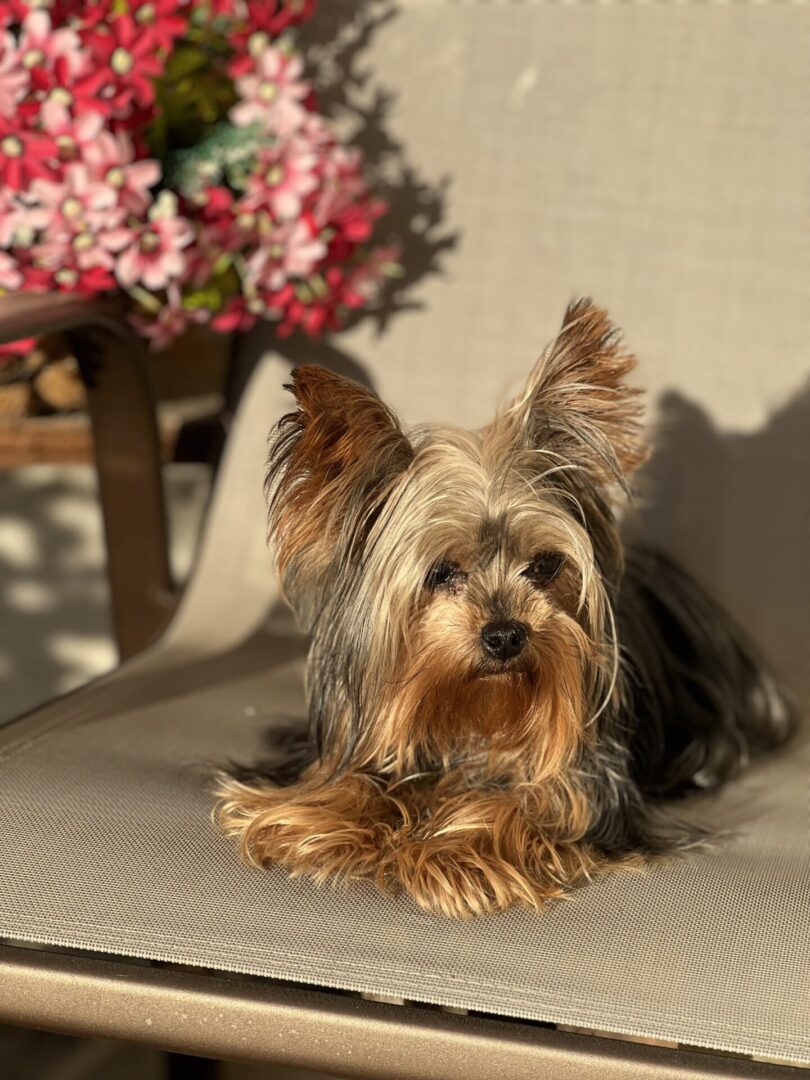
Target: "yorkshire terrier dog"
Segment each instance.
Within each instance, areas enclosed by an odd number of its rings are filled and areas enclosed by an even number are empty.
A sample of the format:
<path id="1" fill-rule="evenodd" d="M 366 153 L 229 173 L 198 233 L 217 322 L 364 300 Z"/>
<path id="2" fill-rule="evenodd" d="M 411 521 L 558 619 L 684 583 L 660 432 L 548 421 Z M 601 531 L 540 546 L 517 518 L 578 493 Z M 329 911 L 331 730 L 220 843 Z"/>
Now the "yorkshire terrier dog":
<path id="1" fill-rule="evenodd" d="M 460 918 L 520 905 L 535 909 L 611 866 L 638 866 L 658 854 L 693 843 L 701 830 L 675 821 L 660 801 L 723 783 L 755 752 L 779 744 L 792 728 L 792 713 L 773 680 L 760 667 L 739 630 L 688 577 L 662 556 L 622 546 L 616 517 L 633 472 L 645 459 L 638 393 L 623 381 L 635 364 L 603 310 L 582 299 L 568 307 L 560 332 L 536 365 L 521 395 L 480 431 L 430 426 L 407 432 L 373 392 L 314 365 L 292 373 L 297 408 L 278 423 L 271 436 L 267 486 L 269 534 L 286 596 L 311 639 L 307 673 L 311 726 L 309 752 L 292 779 L 254 771 L 220 778 L 216 820 L 254 866 L 273 864 L 320 882 L 370 878 L 385 892 L 404 892 L 425 909 Z"/>

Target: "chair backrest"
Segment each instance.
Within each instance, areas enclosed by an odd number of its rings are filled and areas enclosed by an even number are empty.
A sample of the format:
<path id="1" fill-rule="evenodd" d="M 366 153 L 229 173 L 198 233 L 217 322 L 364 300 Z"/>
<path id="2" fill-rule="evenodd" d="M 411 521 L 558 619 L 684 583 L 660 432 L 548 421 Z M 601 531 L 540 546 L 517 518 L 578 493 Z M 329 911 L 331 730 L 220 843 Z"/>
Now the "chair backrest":
<path id="1" fill-rule="evenodd" d="M 251 376 L 229 434 L 206 518 L 206 523 L 189 583 L 183 594 L 176 615 L 155 649 L 147 651 L 146 663 L 174 663 L 177 654 L 213 654 L 233 647 L 267 621 L 268 610 L 272 610 L 279 598 L 279 588 L 267 550 L 263 485 L 268 430 L 288 406 L 284 389 L 289 366 L 271 353 L 262 358 Z"/>
<path id="2" fill-rule="evenodd" d="M 367 110 L 357 104 L 358 137 L 371 153 L 384 144 L 413 170 L 391 188 L 392 218 L 405 234 L 404 263 L 413 278 L 413 309 L 393 313 L 382 328 L 369 319 L 325 347 L 299 347 L 293 355 L 364 373 L 408 421 L 449 420 L 476 425 L 520 382 L 573 296 L 587 293 L 609 309 L 641 361 L 636 379 L 649 390 L 649 421 L 660 430 L 634 526 L 644 537 L 660 542 L 694 569 L 753 631 L 779 669 L 802 690 L 810 690 L 805 654 L 810 632 L 810 577 L 804 567 L 810 544 L 810 392 L 808 354 L 810 339 L 810 96 L 806 46 L 810 9 L 795 5 L 611 4 L 429 0 L 331 0 L 333 40 L 366 25 L 365 47 L 351 54 L 356 70 L 368 71 Z M 373 105 L 389 94 L 388 114 Z M 256 342 L 274 348 L 270 333 Z"/>

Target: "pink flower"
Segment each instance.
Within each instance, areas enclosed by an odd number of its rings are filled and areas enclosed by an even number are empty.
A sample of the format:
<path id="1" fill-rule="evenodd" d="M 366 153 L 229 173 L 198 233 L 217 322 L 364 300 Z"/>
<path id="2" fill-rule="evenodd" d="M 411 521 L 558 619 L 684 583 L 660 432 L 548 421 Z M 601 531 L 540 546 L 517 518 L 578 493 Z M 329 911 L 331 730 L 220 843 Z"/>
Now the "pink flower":
<path id="1" fill-rule="evenodd" d="M 320 224 L 330 223 L 351 208 L 366 195 L 367 187 L 361 171 L 361 161 L 358 151 L 330 143 L 325 149 L 321 157 L 321 187 L 312 209 L 313 215 Z"/>
<path id="2" fill-rule="evenodd" d="M 233 195 L 229 189 L 221 186 L 209 186 L 194 194 L 190 201 L 197 226 L 197 234 L 193 248 L 190 252 L 189 271 L 187 279 L 197 286 L 204 285 L 214 272 L 214 268 L 223 256 L 243 249 L 255 232 L 255 219 L 250 215 L 241 215 L 237 219 Z"/>
<path id="3" fill-rule="evenodd" d="M 74 77 L 86 72 L 89 62 L 88 57 L 82 46 L 79 36 L 74 30 L 66 27 L 52 28 L 50 16 L 46 10 L 37 9 L 30 12 L 24 19 L 19 44 L 20 61 L 26 69 L 43 68 L 52 71 L 58 59 L 63 59 L 66 63 L 69 75 Z"/>
<path id="4" fill-rule="evenodd" d="M 314 235 L 309 223 L 301 219 L 275 229 L 266 242 L 247 260 L 248 288 L 253 290 L 272 291 L 280 289 L 289 278 L 302 278 L 309 275 L 326 252 L 326 247 L 322 240 Z"/>
<path id="5" fill-rule="evenodd" d="M 318 187 L 318 181 L 315 171 L 318 159 L 304 140 L 293 138 L 275 146 L 261 148 L 255 169 L 248 179 L 246 186 L 246 194 L 241 204 L 244 209 L 251 212 L 267 209 L 279 220 L 286 220 L 297 216 L 301 213 L 303 199 Z"/>
<path id="6" fill-rule="evenodd" d="M 298 133 L 309 143 L 312 149 L 320 155 L 324 154 L 334 146 L 334 136 L 328 127 L 323 117 L 314 112 L 308 112 Z"/>
<path id="7" fill-rule="evenodd" d="M 361 250 L 383 205 L 371 196 L 362 173 L 360 155 L 341 146 L 325 120 L 317 114 L 300 56 L 274 42 L 280 33 L 312 16 L 316 0 L 139 0 L 8 0 L 0 5 L 0 290 L 99 292 L 122 288 L 131 292 L 131 321 L 155 348 L 162 348 L 192 324 L 207 323 L 222 331 L 248 328 L 260 316 L 275 319 L 281 335 L 300 329 L 314 335 L 338 326 L 342 312 L 370 301 L 391 254 Z M 165 60 L 191 23 L 210 39 L 221 69 L 229 73 L 239 98 L 230 113 L 233 123 L 258 129 L 251 175 L 228 170 L 228 183 L 188 193 L 181 203 L 170 189 L 153 198 L 161 180 L 161 163 L 151 159 L 147 138 L 157 109 L 154 80 L 163 74 Z"/>
<path id="8" fill-rule="evenodd" d="M 106 226 L 118 224 L 122 216 L 117 207 L 116 192 L 108 185 L 92 180 L 85 164 L 77 162 L 64 166 L 61 180 L 57 181 L 38 179 L 31 184 L 31 193 L 38 205 L 49 212 L 48 232 L 58 235 L 100 230 Z"/>
<path id="9" fill-rule="evenodd" d="M 151 290 L 166 288 L 169 282 L 182 276 L 187 266 L 187 257 L 184 251 L 191 243 L 194 237 L 194 230 L 187 220 L 177 216 L 177 200 L 169 191 L 163 191 L 150 210 L 148 223 L 134 231 L 134 242 L 125 248 L 118 257 L 115 269 L 117 279 L 126 289 L 138 283 Z"/>
<path id="10" fill-rule="evenodd" d="M 104 130 L 92 144 L 86 148 L 85 160 L 95 175 L 117 191 L 120 204 L 129 212 L 138 215 L 143 214 L 152 201 L 150 189 L 157 184 L 161 176 L 161 167 L 157 161 L 150 159 L 135 160 L 135 151 L 131 139 L 124 131 L 113 134 Z"/>
<path id="11" fill-rule="evenodd" d="M 54 272 L 74 266 L 80 270 L 96 268 L 111 269 L 115 261 L 114 255 L 133 239 L 134 232 L 120 225 L 123 213 L 118 204 L 115 190 L 108 185 L 92 180 L 84 163 L 73 163 L 65 166 L 62 182 L 39 180 L 32 184 L 31 192 L 40 208 L 49 215 L 43 242 L 34 248 L 33 254 L 37 265 Z"/>
<path id="12" fill-rule="evenodd" d="M 15 117 L 18 104 L 24 96 L 28 88 L 29 82 L 29 74 L 22 65 L 20 54 L 13 36 L 7 32 L 1 32 L 0 37 L 0 115 L 9 118 Z"/>
<path id="13" fill-rule="evenodd" d="M 274 311 L 278 320 L 275 331 L 279 337 L 286 337 L 298 328 L 311 337 L 317 336 L 328 330 L 339 330 L 345 311 L 366 306 L 375 299 L 381 282 L 399 255 L 398 245 L 376 248 L 363 261 L 352 266 L 332 265 L 319 269 L 316 276 L 303 287 L 293 288 L 289 283 L 275 294 L 265 297 L 267 306 Z"/>
<path id="14" fill-rule="evenodd" d="M 19 288 L 23 281 L 23 276 L 15 260 L 10 255 L 5 252 L 0 251 L 0 289 L 7 290 L 15 290 Z"/>
<path id="15" fill-rule="evenodd" d="M 32 247 L 38 235 L 50 222 L 50 211 L 33 203 L 28 195 L 25 202 L 7 188 L 0 186 L 0 248 L 16 249 L 14 254 L 21 257 L 27 249 Z"/>
<path id="16" fill-rule="evenodd" d="M 303 101 L 310 92 L 309 86 L 300 79 L 303 69 L 302 61 L 297 55 L 289 56 L 276 47 L 267 46 L 256 59 L 254 73 L 244 75 L 236 80 L 236 89 L 242 100 L 230 111 L 230 118 L 237 127 L 260 123 L 264 130 L 275 133 L 283 137 L 290 134 L 301 126 L 307 114 Z"/>
<path id="17" fill-rule="evenodd" d="M 71 115 L 59 94 L 58 88 L 42 106 L 40 112 L 43 129 L 54 138 L 60 160 L 68 162 L 84 156 L 93 149 L 101 135 L 104 124 L 104 117 L 96 112 L 84 112 L 76 118 Z"/>
<path id="18" fill-rule="evenodd" d="M 151 348 L 156 351 L 163 349 L 184 332 L 191 325 L 204 323 L 208 321 L 210 314 L 205 308 L 188 309 L 183 307 L 180 290 L 174 282 L 167 286 L 166 300 L 154 318 L 146 318 L 137 314 L 130 315 L 130 321 L 141 334 L 149 340 Z"/>

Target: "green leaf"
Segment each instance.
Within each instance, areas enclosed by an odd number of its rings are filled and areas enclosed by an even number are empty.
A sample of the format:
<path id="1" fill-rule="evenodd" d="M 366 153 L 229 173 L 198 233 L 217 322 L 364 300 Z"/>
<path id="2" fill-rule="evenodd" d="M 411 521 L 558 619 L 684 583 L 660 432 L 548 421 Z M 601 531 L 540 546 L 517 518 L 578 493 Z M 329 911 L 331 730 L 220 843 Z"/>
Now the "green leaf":
<path id="1" fill-rule="evenodd" d="M 201 287 L 187 291 L 183 296 L 182 305 L 188 310 L 206 309 L 218 312 L 223 306 L 226 300 L 240 291 L 240 278 L 231 264 L 222 272 L 215 271 L 207 283 Z"/>
<path id="2" fill-rule="evenodd" d="M 195 146 L 177 150 L 167 156 L 164 165 L 165 182 L 190 198 L 207 186 L 221 183 L 225 178 L 233 187 L 239 187 L 252 170 L 260 140 L 258 127 L 236 127 L 225 121 L 221 121 L 212 127 L 206 136 Z"/>
<path id="3" fill-rule="evenodd" d="M 197 35 L 197 40 L 190 40 L 189 36 L 178 42 L 166 61 L 165 71 L 155 82 L 158 118 L 151 124 L 147 136 L 152 152 L 161 157 L 180 149 L 192 147 L 205 137 L 210 129 L 225 118 L 238 99 L 233 83 L 226 71 L 226 63 L 231 53 L 230 45 L 222 35 L 210 33 Z"/>

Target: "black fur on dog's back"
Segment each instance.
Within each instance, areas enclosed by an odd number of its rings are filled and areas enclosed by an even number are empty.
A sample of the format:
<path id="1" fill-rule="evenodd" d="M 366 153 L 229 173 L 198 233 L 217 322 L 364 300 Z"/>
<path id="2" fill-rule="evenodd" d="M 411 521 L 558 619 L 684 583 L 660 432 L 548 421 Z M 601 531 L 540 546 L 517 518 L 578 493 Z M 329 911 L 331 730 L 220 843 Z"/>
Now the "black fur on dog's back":
<path id="1" fill-rule="evenodd" d="M 627 546 L 625 571 L 615 607 L 626 680 L 630 773 L 644 796 L 670 798 L 697 788 L 715 788 L 731 777 L 753 754 L 775 747 L 787 738 L 795 726 L 795 714 L 788 697 L 768 673 L 745 635 L 728 614 L 688 575 L 665 555 L 646 549 Z"/>

